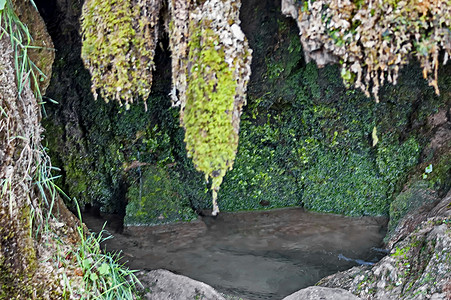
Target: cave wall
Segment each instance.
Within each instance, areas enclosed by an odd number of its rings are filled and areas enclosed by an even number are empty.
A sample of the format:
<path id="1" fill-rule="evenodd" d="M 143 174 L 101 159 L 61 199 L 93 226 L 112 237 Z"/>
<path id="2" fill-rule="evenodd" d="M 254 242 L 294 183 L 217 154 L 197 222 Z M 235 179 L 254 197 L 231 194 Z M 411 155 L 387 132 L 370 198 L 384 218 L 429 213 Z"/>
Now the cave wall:
<path id="1" fill-rule="evenodd" d="M 242 28 L 253 51 L 252 74 L 248 87 L 248 103 L 242 116 L 239 146 L 234 168 L 226 175 L 218 197 L 220 208 L 225 211 L 264 209 L 302 205 L 312 210 L 355 215 L 388 215 L 393 197 L 403 190 L 414 172 L 421 174 L 427 162 L 436 162 L 435 154 L 427 151 L 435 129 L 429 118 L 450 103 L 450 65 L 442 67 L 439 75 L 442 94 L 438 97 L 421 77 L 420 69 L 415 63 L 404 69 L 396 87 L 386 85 L 380 92 L 381 103 L 377 104 L 359 91 L 344 88 L 337 65 L 319 69 L 313 63 L 305 64 L 295 22 L 281 14 L 279 1 L 271 0 L 261 1 L 247 0 L 242 3 L 241 14 Z M 147 102 L 148 112 L 139 103 L 127 111 L 115 104 L 92 99 L 89 74 L 84 68 L 80 56 L 79 18 L 81 2 L 75 1 L 36 1 L 57 49 L 53 75 L 47 96 L 60 103 L 46 105 L 47 116 L 45 120 L 46 136 L 54 165 L 62 169 L 60 184 L 69 196 L 98 207 L 103 211 L 123 215 L 127 224 L 150 224 L 195 219 L 197 213 L 211 206 L 207 185 L 187 157 L 183 141 L 183 131 L 178 122 L 178 111 L 170 106 L 170 55 L 167 35 L 162 31 L 156 54 L 156 67 L 152 92 Z M 418 178 L 423 185 L 444 190 L 449 170 L 444 166 L 440 177 L 436 171 L 426 179 Z M 408 200 L 399 200 L 399 205 L 393 210 L 404 213 Z M 373 147 L 372 132 L 375 126 L 379 142 Z"/>

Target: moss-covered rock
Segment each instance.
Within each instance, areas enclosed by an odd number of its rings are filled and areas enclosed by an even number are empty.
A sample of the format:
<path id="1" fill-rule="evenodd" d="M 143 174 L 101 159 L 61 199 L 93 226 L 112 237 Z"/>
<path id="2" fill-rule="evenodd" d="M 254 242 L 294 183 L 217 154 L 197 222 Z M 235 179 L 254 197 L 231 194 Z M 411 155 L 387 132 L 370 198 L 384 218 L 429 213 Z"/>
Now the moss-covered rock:
<path id="1" fill-rule="evenodd" d="M 82 203 L 91 203 L 102 208 L 104 212 L 118 213 L 126 199 L 120 199 L 119 193 L 121 182 L 127 175 L 129 170 L 140 164 L 158 164 L 163 165 L 173 163 L 174 159 L 170 142 L 171 130 L 178 130 L 177 120 L 168 109 L 169 98 L 155 95 L 148 102 L 149 107 L 157 107 L 147 112 L 141 107 L 133 106 L 128 110 L 118 108 L 115 104 L 98 101 L 92 103 L 90 107 L 82 110 L 81 115 L 82 122 L 75 128 L 63 127 L 52 122 L 47 122 L 47 132 L 62 133 L 67 137 L 64 145 L 49 134 L 47 139 L 54 161 L 62 164 L 58 166 L 64 170 L 64 176 L 61 182 L 69 195 L 77 199 Z M 132 173 L 129 180 L 134 181 Z"/>
<path id="2" fill-rule="evenodd" d="M 395 234 L 396 227 L 398 226 L 400 220 L 407 215 L 417 210 L 424 205 L 432 204 L 437 200 L 437 196 L 433 191 L 429 189 L 427 183 L 423 181 L 418 181 L 411 184 L 408 189 L 402 192 L 391 202 L 390 207 L 389 214 L 390 218 L 388 226 L 388 232 L 387 236 L 389 237 Z"/>
<path id="3" fill-rule="evenodd" d="M 169 7 L 171 19 L 170 28 L 170 45 L 172 52 L 172 87 L 171 96 L 173 105 L 180 106 L 180 115 L 181 123 L 186 131 L 185 141 L 189 156 L 193 158 L 195 168 L 204 173 L 206 181 L 211 180 L 213 215 L 218 214 L 217 194 L 226 172 L 232 169 L 237 149 L 241 114 L 246 101 L 246 91 L 251 71 L 250 67 L 252 50 L 248 47 L 248 42 L 240 27 L 239 11 L 242 1 L 218 0 L 209 0 L 200 2 L 176 0 L 170 3 Z"/>
<path id="4" fill-rule="evenodd" d="M 160 224 L 181 221 L 190 221 L 198 218 L 190 206 L 189 200 L 182 195 L 179 191 L 183 188 L 183 184 L 170 177 L 170 173 L 161 167 L 148 166 L 137 169 L 138 177 L 136 181 L 132 182 L 127 194 L 129 201 L 124 222 L 128 226 Z"/>
<path id="5" fill-rule="evenodd" d="M 354 1 L 318 0 L 313 2 L 282 0 L 282 12 L 297 21 L 304 53 L 307 61 L 313 60 L 321 67 L 329 63 L 341 63 L 341 76 L 346 85 L 354 84 L 356 88 L 361 88 L 369 98 L 371 92 L 378 103 L 378 91 L 385 82 L 396 84 L 400 69 L 407 64 L 414 55 L 421 64 L 423 76 L 439 95 L 438 79 L 439 57 L 440 52 L 446 52 L 442 63 L 446 64 L 450 51 L 449 29 L 451 24 L 451 1 L 423 1 L 413 0 L 402 2 L 396 1 L 378 0 L 374 2 Z"/>
<path id="6" fill-rule="evenodd" d="M 187 97 L 186 105 L 183 114 L 183 124 L 186 129 L 185 140 L 188 156 L 192 157 L 195 168 L 205 174 L 205 180 L 212 176 L 212 188 L 215 194 L 220 186 L 226 171 L 232 168 L 238 144 L 238 135 L 232 124 L 235 98 L 236 83 L 233 70 L 225 60 L 225 56 L 223 48 L 218 51 L 215 47 L 218 43 L 219 37 L 214 31 L 193 22 L 190 27 L 192 34 L 189 45 L 190 49 L 189 58 L 193 65 L 187 79 L 188 84 L 186 93 Z"/>
<path id="7" fill-rule="evenodd" d="M 442 100 L 427 89 L 419 76 L 412 75 L 419 70 L 415 66 L 403 73 L 396 88 L 386 86 L 381 93 L 381 103 L 377 104 L 366 98 L 364 94 L 356 90 L 347 89 L 342 85 L 338 68 L 333 66 L 318 70 L 314 64 L 306 64 L 296 55 L 301 49 L 296 32 L 287 20 L 275 19 L 258 30 L 247 32 L 256 59 L 265 62 L 264 67 L 256 66 L 249 87 L 248 106 L 244 113 L 240 135 L 240 142 L 235 167 L 226 177 L 220 199 L 222 205 L 228 209 L 255 209 L 304 204 L 309 209 L 355 215 L 387 215 L 393 193 L 399 192 L 409 173 L 418 162 L 421 150 L 425 145 L 424 139 L 417 137 L 420 131 L 419 126 Z M 375 127 L 379 142 L 373 147 L 372 131 Z M 278 36 L 278 42 L 269 47 L 262 47 L 274 39 L 274 35 Z M 246 13 L 253 13 L 258 20 L 258 8 Z M 264 61 L 259 56 L 270 51 L 271 55 L 266 55 Z"/>

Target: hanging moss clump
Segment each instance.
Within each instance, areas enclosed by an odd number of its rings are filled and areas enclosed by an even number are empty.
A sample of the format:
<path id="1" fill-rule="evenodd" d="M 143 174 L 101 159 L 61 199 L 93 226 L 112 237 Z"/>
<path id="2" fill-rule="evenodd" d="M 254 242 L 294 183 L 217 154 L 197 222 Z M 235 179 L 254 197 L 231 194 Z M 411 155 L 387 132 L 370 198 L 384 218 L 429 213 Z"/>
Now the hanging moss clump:
<path id="1" fill-rule="evenodd" d="M 353 84 L 364 91 L 366 95 L 370 96 L 370 89 L 377 102 L 379 89 L 386 81 L 396 84 L 399 71 L 403 65 L 407 64 L 412 56 L 416 57 L 421 64 L 423 76 L 439 95 L 437 80 L 439 61 L 439 53 L 444 52 L 444 65 L 451 54 L 451 1 L 423 0 L 409 0 L 405 1 L 387 0 L 365 1 L 335 0 L 298 1 L 282 0 L 282 11 L 296 20 L 300 30 L 301 40 L 307 62 L 312 59 L 320 66 L 330 63 L 340 62 L 342 69 L 341 75 L 346 86 Z"/>
<path id="2" fill-rule="evenodd" d="M 189 155 L 193 160 L 196 169 L 204 173 L 207 180 L 210 176 L 212 180 L 211 186 L 213 197 L 213 216 L 219 212 L 216 200 L 218 191 L 226 172 L 232 168 L 238 145 L 239 122 L 243 106 L 245 102 L 245 93 L 250 74 L 251 52 L 246 39 L 239 26 L 239 15 L 240 1 L 232 1 L 208 0 L 199 5 L 192 2 L 175 0 L 170 2 L 172 19 L 170 26 L 171 46 L 173 53 L 173 105 L 181 105 L 181 122 L 186 131 L 185 136 L 186 147 Z"/>
<path id="3" fill-rule="evenodd" d="M 152 73 L 154 65 L 153 60 L 158 37 L 158 25 L 161 0 L 88 0 L 84 3 L 82 15 L 82 57 L 85 65 L 90 71 L 92 78 L 92 92 L 97 99 L 97 90 L 100 90 L 100 94 L 106 101 L 113 99 L 126 104 L 126 108 L 133 102 L 135 97 L 139 96 L 145 99 L 150 95 L 152 80 Z"/>
<path id="4" fill-rule="evenodd" d="M 168 4 L 170 44 L 172 52 L 172 72 L 173 86 L 171 94 L 173 105 L 180 106 L 180 121 L 186 132 L 185 140 L 188 154 L 192 158 L 197 169 L 205 174 L 206 179 L 213 178 L 212 183 L 214 214 L 218 212 L 216 201 L 217 192 L 227 170 L 232 168 L 238 144 L 239 123 L 248 82 L 250 77 L 251 50 L 241 29 L 239 17 L 240 1 L 207 0 L 203 1 L 170 0 Z M 114 99 L 120 102 L 125 101 L 126 109 L 136 96 L 145 98 L 149 95 L 152 81 L 153 58 L 158 37 L 158 23 L 161 4 L 161 0 L 87 0 L 83 6 L 82 25 L 83 40 L 82 57 L 92 76 L 92 91 L 96 99 L 98 89 L 105 100 Z"/>

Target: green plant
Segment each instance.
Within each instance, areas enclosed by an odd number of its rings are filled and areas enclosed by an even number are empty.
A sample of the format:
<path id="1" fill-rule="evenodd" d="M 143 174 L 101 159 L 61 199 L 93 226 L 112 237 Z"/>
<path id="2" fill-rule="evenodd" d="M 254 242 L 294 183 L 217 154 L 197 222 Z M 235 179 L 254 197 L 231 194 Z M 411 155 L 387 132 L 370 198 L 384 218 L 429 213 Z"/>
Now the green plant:
<path id="1" fill-rule="evenodd" d="M 136 171 L 139 173 L 136 182 L 132 183 L 127 193 L 127 197 L 129 200 L 126 210 L 126 214 L 124 222 L 129 225 L 141 225 L 160 224 L 179 221 L 190 221 L 196 219 L 197 217 L 193 210 L 189 206 L 189 201 L 183 194 L 185 189 L 184 184 L 175 176 L 170 176 L 170 173 L 162 167 L 154 166 L 148 166 Z"/>
<path id="2" fill-rule="evenodd" d="M 120 253 L 103 253 L 101 250 L 101 244 L 111 238 L 103 227 L 99 234 L 91 233 L 86 234 L 82 225 L 78 225 L 77 231 L 81 241 L 77 247 L 67 252 L 64 257 L 58 257 L 55 259 L 58 263 L 66 266 L 70 264 L 74 270 L 75 274 L 82 277 L 83 284 L 74 286 L 70 280 L 64 280 L 64 286 L 65 294 L 62 296 L 71 297 L 80 297 L 83 299 L 104 299 L 108 300 L 121 299 L 135 299 L 136 287 L 141 284 L 135 275 L 135 271 L 129 269 L 119 262 L 121 259 Z M 77 204 L 78 214 L 81 222 L 81 213 Z M 61 256 L 61 253 L 56 254 Z"/>
<path id="3" fill-rule="evenodd" d="M 32 45 L 32 37 L 26 25 L 22 23 L 15 12 L 11 0 L 0 0 L 0 39 L 6 34 L 9 38 L 14 51 L 14 65 L 16 74 L 18 94 L 20 97 L 26 86 L 31 86 L 32 89 L 38 101 L 42 101 L 42 97 L 39 85 L 39 76 L 47 77 L 36 65 L 30 58 L 27 50 L 41 48 Z M 35 8 L 36 7 L 33 0 L 29 0 Z"/>
<path id="4" fill-rule="evenodd" d="M 393 255 L 390 255 L 396 258 L 404 260 L 407 259 L 407 255 L 410 249 L 411 248 L 406 247 L 404 248 L 396 247 L 395 253 L 391 254 Z"/>
<path id="5" fill-rule="evenodd" d="M 2 132 L 6 132 L 9 137 L 6 141 L 7 148 L 17 140 L 21 140 L 24 150 L 15 164 L 16 169 L 26 165 L 27 167 L 16 171 L 25 173 L 20 182 L 15 182 L 11 176 L 1 179 L 1 196 L 9 199 L 10 214 L 12 215 L 14 185 L 28 186 L 31 191 L 23 191 L 31 194 L 30 198 L 36 197 L 34 187 L 37 186 L 41 197 L 50 211 L 45 218 L 41 206 L 33 201 L 28 201 L 29 213 L 24 213 L 30 217 L 30 237 L 33 228 L 38 229 L 50 219 L 54 201 L 55 189 L 50 172 L 51 166 L 45 150 L 40 143 L 40 126 L 36 112 L 31 109 L 25 110 L 21 116 L 21 122 L 26 122 L 30 124 L 20 124 L 14 119 L 15 99 L 20 99 L 26 105 L 34 106 L 36 103 L 29 103 L 36 98 L 38 102 L 43 101 L 39 85 L 39 76 L 46 76 L 33 62 L 28 55 L 29 50 L 39 48 L 32 45 L 32 37 L 26 25 L 22 23 L 14 10 L 13 3 L 9 0 L 0 0 L 0 39 L 9 38 L 13 53 L 13 65 L 15 73 L 16 85 L 15 96 L 8 93 L 3 94 L 7 103 L 0 102 L 0 127 Z M 8 164 L 7 159 L 1 163 Z M 34 2 L 30 1 L 35 8 Z M 34 185 L 30 184 L 34 180 Z M 52 199 L 47 199 L 48 195 Z"/>

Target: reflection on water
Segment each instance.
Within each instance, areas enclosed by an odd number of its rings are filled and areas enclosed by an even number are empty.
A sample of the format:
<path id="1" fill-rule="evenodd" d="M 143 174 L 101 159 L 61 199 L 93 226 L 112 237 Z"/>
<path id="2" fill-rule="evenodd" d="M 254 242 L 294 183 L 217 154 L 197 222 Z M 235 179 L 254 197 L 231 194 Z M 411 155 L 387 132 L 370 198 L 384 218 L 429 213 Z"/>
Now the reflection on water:
<path id="1" fill-rule="evenodd" d="M 209 284 L 221 292 L 242 297 L 246 299 L 279 299 L 307 286 L 314 284 L 323 277 L 356 265 L 355 261 L 374 262 L 379 254 L 370 248 L 381 246 L 386 221 L 380 218 L 351 218 L 333 215 L 310 213 L 298 208 L 258 212 L 222 213 L 217 218 L 207 217 L 189 224 L 175 224 L 150 227 L 128 227 L 123 235 L 115 234 L 117 238 L 107 241 L 107 250 L 122 250 L 129 267 L 136 269 L 152 269 L 163 268 Z M 84 218 L 89 227 L 93 219 Z M 96 226 L 94 221 L 92 227 Z"/>

